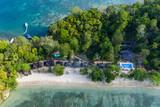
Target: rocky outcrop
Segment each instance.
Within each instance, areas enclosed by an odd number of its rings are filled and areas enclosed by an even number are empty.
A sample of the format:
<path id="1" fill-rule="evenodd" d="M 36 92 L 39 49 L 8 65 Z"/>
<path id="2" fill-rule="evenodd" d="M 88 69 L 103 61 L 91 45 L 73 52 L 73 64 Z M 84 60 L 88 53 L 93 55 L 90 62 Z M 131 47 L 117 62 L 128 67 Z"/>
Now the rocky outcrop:
<path id="1" fill-rule="evenodd" d="M 1 92 L 0 93 L 0 103 L 1 103 L 6 100 L 9 96 L 10 94 L 10 90 L 5 90 Z"/>

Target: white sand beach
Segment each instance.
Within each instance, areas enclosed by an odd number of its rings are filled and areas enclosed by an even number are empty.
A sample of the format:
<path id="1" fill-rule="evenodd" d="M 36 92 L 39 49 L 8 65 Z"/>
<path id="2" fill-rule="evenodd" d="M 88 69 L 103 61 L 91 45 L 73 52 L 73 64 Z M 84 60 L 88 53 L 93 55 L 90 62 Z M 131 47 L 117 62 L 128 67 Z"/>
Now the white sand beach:
<path id="1" fill-rule="evenodd" d="M 20 86 L 22 85 L 33 84 L 31 85 L 37 84 L 41 85 L 42 84 L 48 84 L 63 83 L 71 83 L 75 84 L 78 83 L 80 84 L 93 83 L 89 78 L 86 77 L 88 76 L 82 75 L 81 76 L 79 72 L 80 68 L 73 68 L 75 69 L 71 68 L 68 67 L 66 68 L 65 69 L 64 75 L 60 76 L 57 76 L 52 73 L 44 73 L 32 72 L 32 74 L 28 76 L 24 76 L 19 78 L 17 78 L 17 81 Z"/>
<path id="2" fill-rule="evenodd" d="M 118 78 L 113 81 L 110 83 L 96 82 L 91 81 L 88 77 L 84 75 L 80 75 L 79 70 L 81 69 L 79 68 L 71 68 L 67 67 L 66 69 L 65 67 L 65 74 L 62 76 L 56 76 L 52 73 L 44 73 L 32 72 L 32 75 L 22 77 L 18 78 L 17 79 L 18 84 L 19 86 L 23 86 L 40 85 L 54 85 L 58 84 L 73 85 L 73 84 L 82 85 L 99 86 L 120 87 L 147 87 L 152 88 L 154 87 L 152 83 L 148 80 L 146 80 L 142 82 L 139 81 L 126 79 L 122 78 Z M 160 87 L 155 87 L 158 88 Z"/>

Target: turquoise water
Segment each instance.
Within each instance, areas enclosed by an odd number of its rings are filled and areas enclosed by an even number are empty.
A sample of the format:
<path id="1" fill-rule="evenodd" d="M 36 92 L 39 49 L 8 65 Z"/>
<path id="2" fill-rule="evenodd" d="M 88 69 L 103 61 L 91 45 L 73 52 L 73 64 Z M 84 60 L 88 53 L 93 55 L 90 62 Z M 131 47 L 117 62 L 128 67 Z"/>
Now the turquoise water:
<path id="1" fill-rule="evenodd" d="M 31 88 L 29 88 L 23 87 L 25 88 L 19 88 L 13 92 L 6 102 L 5 102 L 0 106 L 3 107 L 160 107 L 160 90 L 153 89 L 135 88 L 85 88 L 71 87 L 67 86 L 67 87 L 47 86 L 35 86 Z"/>
<path id="2" fill-rule="evenodd" d="M 23 25 L 26 22 L 28 22 L 30 26 L 29 33 L 36 35 L 40 34 L 42 35 L 46 32 L 47 28 L 47 27 L 51 22 L 55 22 L 57 20 L 66 16 L 70 11 L 73 7 L 77 6 L 83 9 L 87 9 L 93 7 L 106 7 L 107 5 L 118 4 L 131 4 L 136 2 L 138 0 L 0 0 L 0 8 L 1 6 L 0 13 L 0 35 L 4 35 L 8 36 L 13 35 L 20 35 L 24 32 Z"/>

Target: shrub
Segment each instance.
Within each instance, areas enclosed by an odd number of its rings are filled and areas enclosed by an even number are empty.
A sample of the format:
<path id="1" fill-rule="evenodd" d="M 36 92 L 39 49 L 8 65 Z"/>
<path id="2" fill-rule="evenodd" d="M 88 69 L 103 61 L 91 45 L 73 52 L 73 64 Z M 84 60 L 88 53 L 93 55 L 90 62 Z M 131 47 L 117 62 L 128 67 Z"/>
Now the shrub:
<path id="1" fill-rule="evenodd" d="M 151 73 L 150 74 L 150 78 L 154 85 L 160 85 L 160 73 L 155 71 Z"/>
<path id="2" fill-rule="evenodd" d="M 55 65 L 52 71 L 55 75 L 60 76 L 64 74 L 64 67 L 58 64 L 59 65 Z"/>
<path id="3" fill-rule="evenodd" d="M 117 74 L 115 74 L 112 70 L 108 69 L 106 69 L 104 70 L 105 78 L 106 78 L 105 81 L 109 83 L 116 78 Z"/>
<path id="4" fill-rule="evenodd" d="M 115 75 L 119 75 L 120 71 L 120 69 L 117 65 L 111 64 L 113 65 L 109 65 L 107 68 L 107 71 L 113 72 Z"/>
<path id="5" fill-rule="evenodd" d="M 1 82 L 0 83 L 0 93 L 6 89 L 5 84 Z"/>
<path id="6" fill-rule="evenodd" d="M 102 77 L 103 75 L 102 70 L 96 67 L 95 67 L 91 69 L 93 70 L 92 71 L 89 76 L 90 76 L 93 81 L 102 81 Z"/>
<path id="7" fill-rule="evenodd" d="M 83 75 L 87 75 L 88 73 L 88 68 L 83 68 L 81 69 L 80 70 L 80 74 Z"/>
<path id="8" fill-rule="evenodd" d="M 7 79 L 7 73 L 2 69 L 0 69 L 0 81 L 3 81 Z"/>
<path id="9" fill-rule="evenodd" d="M 118 66 L 111 64 L 113 65 L 109 65 L 105 70 L 104 68 L 105 81 L 109 83 L 113 80 L 118 76 L 120 72 L 120 68 Z"/>
<path id="10" fill-rule="evenodd" d="M 122 78 L 129 78 L 129 75 L 124 73 L 121 73 L 120 76 Z"/>
<path id="11" fill-rule="evenodd" d="M 31 69 L 29 64 L 25 63 L 21 64 L 17 64 L 16 67 L 15 67 L 18 72 L 22 71 L 23 72 L 29 72 Z"/>
<path id="12" fill-rule="evenodd" d="M 29 70 L 31 69 L 29 64 L 22 64 L 21 66 L 23 71 L 27 72 L 31 71 Z"/>
<path id="13" fill-rule="evenodd" d="M 11 89 L 15 89 L 17 85 L 16 78 L 12 77 L 14 78 L 11 77 L 7 79 L 5 83 L 7 84 L 5 85 Z"/>
<path id="14" fill-rule="evenodd" d="M 145 70 L 146 69 L 138 68 L 136 69 L 131 73 L 129 77 L 132 78 L 136 79 L 134 80 L 142 81 L 146 78 L 147 74 Z"/>

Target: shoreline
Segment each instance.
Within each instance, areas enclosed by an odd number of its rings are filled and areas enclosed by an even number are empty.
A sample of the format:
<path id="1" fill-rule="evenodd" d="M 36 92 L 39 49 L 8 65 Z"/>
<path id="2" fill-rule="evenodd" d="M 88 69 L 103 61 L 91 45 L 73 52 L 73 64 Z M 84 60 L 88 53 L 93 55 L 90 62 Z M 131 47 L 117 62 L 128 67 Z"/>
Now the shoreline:
<path id="1" fill-rule="evenodd" d="M 86 87 L 107 88 L 119 88 L 117 87 L 122 88 L 149 88 L 160 89 L 160 86 L 155 86 L 150 82 L 152 81 L 147 80 L 140 82 L 142 81 L 131 80 L 123 78 L 118 78 L 114 80 L 110 83 L 96 82 L 91 81 L 87 76 L 81 75 L 80 75 L 78 71 L 79 69 L 74 70 L 68 68 L 67 70 L 69 69 L 69 74 L 66 74 L 66 73 L 62 76 L 58 76 L 58 77 L 51 73 L 42 73 L 32 72 L 32 74 L 28 76 L 20 77 L 22 78 L 17 78 L 18 86 L 19 87 L 23 87 L 40 86 L 46 86 L 44 85 L 51 86 L 61 86 L 72 87 L 70 86 L 77 87 Z"/>
<path id="2" fill-rule="evenodd" d="M 18 88 L 37 86 L 55 86 L 60 87 L 58 86 L 62 87 L 60 86 L 73 87 L 82 87 L 86 88 L 84 87 L 88 88 L 86 87 L 95 88 L 143 88 L 156 89 L 160 89 L 160 86 L 146 85 L 140 85 L 142 86 L 138 85 L 128 85 L 124 84 L 126 85 L 116 84 L 108 83 L 110 84 L 106 83 L 100 83 L 96 82 L 90 83 L 66 83 L 56 82 L 40 81 L 33 81 L 31 82 L 18 83 Z"/>

